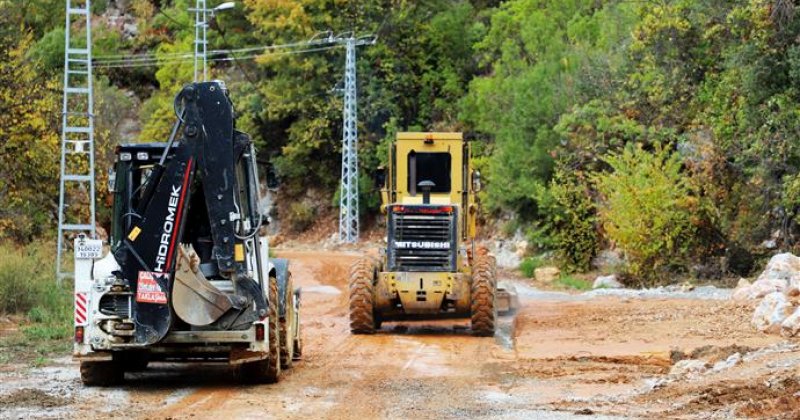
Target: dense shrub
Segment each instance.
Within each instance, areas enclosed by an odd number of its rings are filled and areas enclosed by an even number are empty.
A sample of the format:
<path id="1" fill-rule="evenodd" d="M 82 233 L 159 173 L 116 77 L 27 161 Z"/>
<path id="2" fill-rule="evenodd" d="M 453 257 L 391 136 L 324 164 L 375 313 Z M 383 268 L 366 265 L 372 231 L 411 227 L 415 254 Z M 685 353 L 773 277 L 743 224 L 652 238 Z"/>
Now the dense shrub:
<path id="1" fill-rule="evenodd" d="M 60 286 L 55 281 L 54 253 L 55 245 L 51 242 L 40 242 L 20 248 L 10 244 L 0 244 L 0 314 L 13 314 L 26 315 L 27 321 L 20 328 L 21 334 L 12 334 L 0 338 L 0 364 L 13 360 L 31 360 L 35 358 L 36 363 L 40 363 L 51 353 L 64 353 L 70 341 L 66 339 L 72 332 L 72 298 L 71 285 L 67 282 Z"/>
<path id="2" fill-rule="evenodd" d="M 316 219 L 317 213 L 314 207 L 303 201 L 300 201 L 289 204 L 289 209 L 288 220 L 291 230 L 295 232 L 302 232 L 308 229 L 313 224 Z"/>
<path id="3" fill-rule="evenodd" d="M 72 295 L 67 284 L 60 286 L 56 284 L 54 262 L 54 245 L 50 242 L 42 242 L 24 247 L 17 247 L 7 244 L 0 245 L 0 313 L 25 314 L 30 322 L 34 323 L 23 330 L 26 334 L 30 333 L 37 336 L 46 335 L 42 338 L 59 338 L 69 335 L 71 325 Z"/>
<path id="4" fill-rule="evenodd" d="M 530 257 L 525 259 L 520 263 L 519 268 L 520 272 L 527 278 L 534 278 L 535 270 L 543 264 L 541 259 L 536 257 Z"/>
<path id="5" fill-rule="evenodd" d="M 700 205 L 693 186 L 682 172 L 679 156 L 668 149 L 657 145 L 654 151 L 649 151 L 630 143 L 622 152 L 608 155 L 605 160 L 612 168 L 611 172 L 599 173 L 594 176 L 596 187 L 602 197 L 599 208 L 599 216 L 607 235 L 625 254 L 628 264 L 627 268 L 632 277 L 644 285 L 654 284 L 663 269 L 686 262 L 696 240 L 697 227 L 699 223 Z"/>
<path id="6" fill-rule="evenodd" d="M 55 272 L 52 262 L 54 256 L 52 251 L 48 252 L 43 250 L 44 246 L 40 242 L 37 246 L 17 247 L 6 244 L 0 245 L 0 313 L 25 313 L 40 305 L 52 303 L 55 280 Z"/>
<path id="7" fill-rule="evenodd" d="M 583 174 L 572 171 L 564 165 L 560 163 L 547 190 L 542 189 L 537 198 L 541 215 L 538 225 L 531 235 L 534 243 L 555 250 L 557 258 L 564 269 L 571 272 L 588 270 L 592 259 L 596 255 L 599 240 L 596 225 L 596 209 L 591 197 L 591 190 Z"/>

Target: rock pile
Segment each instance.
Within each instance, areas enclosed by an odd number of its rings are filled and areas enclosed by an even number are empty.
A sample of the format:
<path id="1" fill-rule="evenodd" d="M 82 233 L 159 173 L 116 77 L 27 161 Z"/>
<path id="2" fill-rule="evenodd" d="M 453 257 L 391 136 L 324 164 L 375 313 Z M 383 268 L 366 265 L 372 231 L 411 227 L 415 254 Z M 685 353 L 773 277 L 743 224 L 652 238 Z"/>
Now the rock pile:
<path id="1" fill-rule="evenodd" d="M 800 331 L 800 258 L 789 253 L 775 255 L 771 258 L 765 269 L 752 284 L 742 279 L 733 294 L 732 299 L 743 301 L 762 299 L 753 314 L 752 323 L 755 328 L 766 333 L 780 334 L 786 337 L 796 337 Z"/>

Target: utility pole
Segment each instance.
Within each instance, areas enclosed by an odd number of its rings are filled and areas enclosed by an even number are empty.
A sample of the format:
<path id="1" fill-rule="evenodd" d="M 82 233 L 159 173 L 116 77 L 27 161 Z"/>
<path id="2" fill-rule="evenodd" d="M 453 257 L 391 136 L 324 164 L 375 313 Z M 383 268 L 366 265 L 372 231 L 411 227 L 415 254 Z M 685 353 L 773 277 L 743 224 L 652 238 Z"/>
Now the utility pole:
<path id="1" fill-rule="evenodd" d="M 208 20 L 209 15 L 213 18 L 217 12 L 235 7 L 235 2 L 231 1 L 223 3 L 211 9 L 206 8 L 206 0 L 196 0 L 195 8 L 187 9 L 195 12 L 195 26 L 194 49 L 194 82 L 207 81 L 207 48 L 208 42 L 207 38 Z M 200 71 L 202 75 L 202 79 L 198 76 Z"/>
<path id="2" fill-rule="evenodd" d="M 357 128 L 357 87 L 356 64 L 356 47 L 361 45 L 374 44 L 375 40 L 372 36 L 356 38 L 351 36 L 347 38 L 340 38 L 335 40 L 345 44 L 346 50 L 344 85 L 343 132 L 342 167 L 340 198 L 339 241 L 343 243 L 357 243 L 359 235 L 358 161 L 357 144 L 358 133 Z"/>
<path id="3" fill-rule="evenodd" d="M 202 81 L 207 81 L 207 17 L 206 0 L 196 0 L 195 17 L 194 57 L 194 80 L 195 82 L 199 81 L 198 76 L 198 72 L 199 62 L 202 66 Z"/>
<path id="4" fill-rule="evenodd" d="M 346 49 L 344 84 L 343 132 L 342 167 L 340 201 L 339 241 L 345 243 L 357 243 L 359 234 L 358 167 L 357 142 L 357 98 L 356 75 L 356 43 L 354 37 L 345 39 Z"/>
<path id="5" fill-rule="evenodd" d="M 65 237 L 68 231 L 89 234 L 92 238 L 96 237 L 95 220 L 94 122 L 93 101 L 91 18 L 91 7 L 90 0 L 66 0 L 64 75 L 61 140 L 60 175 L 56 273 L 59 283 L 64 277 L 68 277 L 72 274 L 64 267 L 62 257 L 65 250 Z M 73 37 L 73 30 L 81 34 L 74 24 L 85 23 L 83 36 Z M 81 202 L 76 195 L 84 195 L 88 196 L 88 203 Z"/>

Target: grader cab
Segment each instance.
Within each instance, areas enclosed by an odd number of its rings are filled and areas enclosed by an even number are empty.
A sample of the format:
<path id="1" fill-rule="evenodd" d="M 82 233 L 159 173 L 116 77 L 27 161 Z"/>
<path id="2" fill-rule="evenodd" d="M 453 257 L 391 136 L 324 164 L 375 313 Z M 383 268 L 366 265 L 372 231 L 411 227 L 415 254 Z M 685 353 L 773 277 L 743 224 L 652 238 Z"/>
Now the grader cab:
<path id="1" fill-rule="evenodd" d="M 385 321 L 452 318 L 470 318 L 474 335 L 492 336 L 495 328 L 497 290 L 495 260 L 485 252 L 477 252 L 475 243 L 477 210 L 475 194 L 480 188 L 480 175 L 470 167 L 470 145 L 464 141 L 461 133 L 399 133 L 390 153 L 382 195 L 382 210 L 387 219 L 386 247 L 380 258 L 364 257 L 352 266 L 350 274 L 350 330 L 356 334 L 372 334 Z"/>

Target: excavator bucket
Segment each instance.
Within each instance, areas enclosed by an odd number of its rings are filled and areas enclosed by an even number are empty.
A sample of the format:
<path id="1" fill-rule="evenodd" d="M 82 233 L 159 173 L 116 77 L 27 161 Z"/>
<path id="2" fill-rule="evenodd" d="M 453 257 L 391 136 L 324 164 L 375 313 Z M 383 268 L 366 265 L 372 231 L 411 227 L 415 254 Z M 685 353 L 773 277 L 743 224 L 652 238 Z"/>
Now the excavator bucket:
<path id="1" fill-rule="evenodd" d="M 191 325 L 198 326 L 204 326 L 209 325 L 216 321 L 229 310 L 235 306 L 230 296 L 224 293 L 212 285 L 198 268 L 199 259 L 191 245 L 182 245 L 179 249 L 179 257 L 177 263 L 172 296 L 172 302 L 175 313 L 184 321 Z"/>

